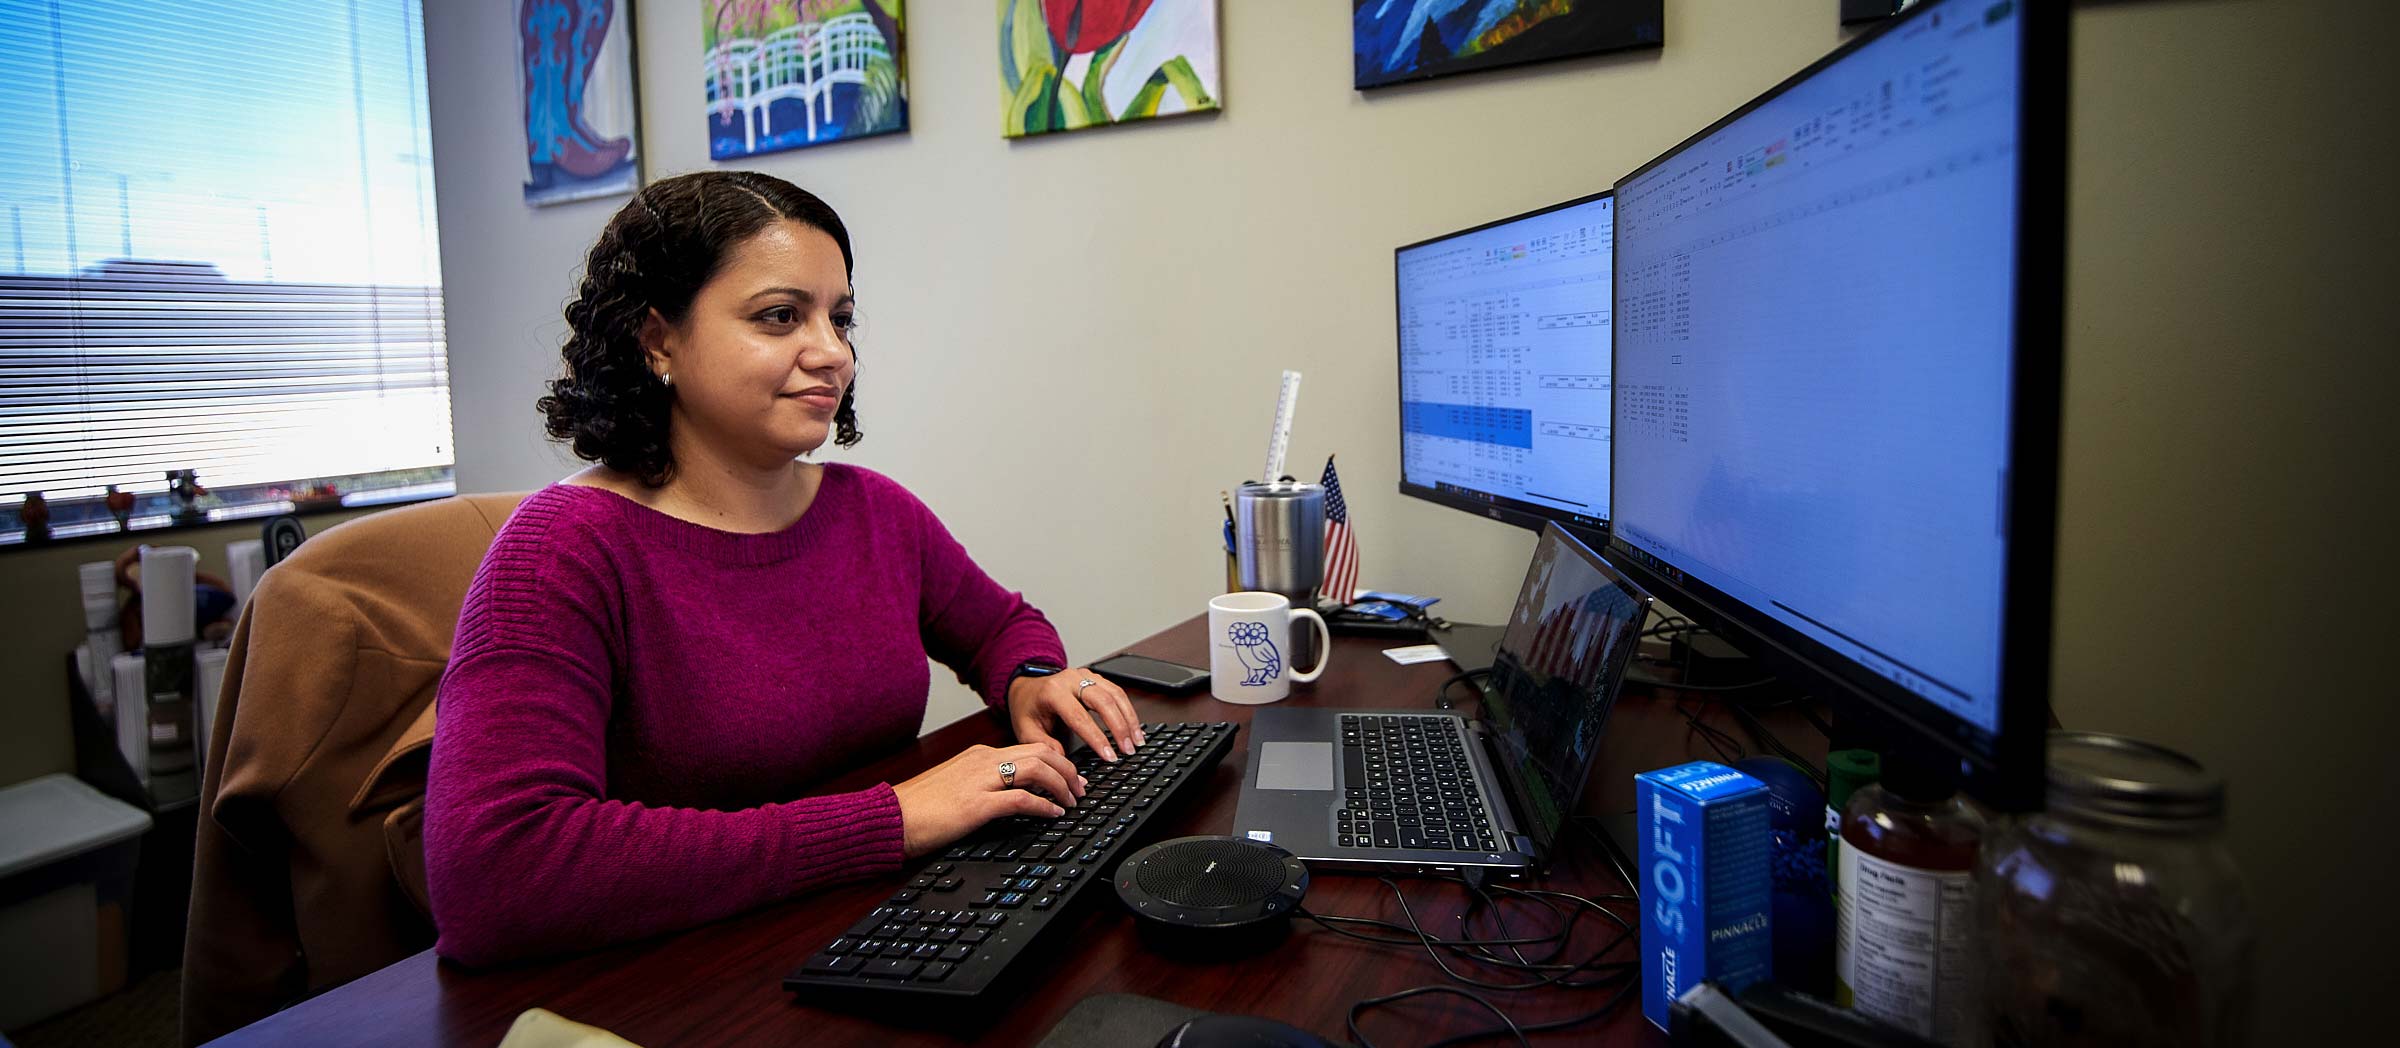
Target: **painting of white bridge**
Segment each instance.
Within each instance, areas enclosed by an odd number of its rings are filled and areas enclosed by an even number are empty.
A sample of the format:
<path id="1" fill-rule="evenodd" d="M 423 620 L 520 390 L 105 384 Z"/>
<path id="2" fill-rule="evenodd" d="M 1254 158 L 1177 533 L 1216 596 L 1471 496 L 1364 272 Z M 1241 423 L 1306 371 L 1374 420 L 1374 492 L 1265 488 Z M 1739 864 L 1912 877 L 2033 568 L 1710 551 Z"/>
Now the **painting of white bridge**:
<path id="1" fill-rule="evenodd" d="M 772 138 L 771 105 L 784 99 L 801 102 L 809 142 L 817 141 L 820 124 L 833 121 L 833 89 L 841 83 L 864 89 L 872 62 L 892 60 L 886 41 L 870 16 L 855 12 L 820 22 L 805 21 L 771 33 L 764 40 L 732 39 L 712 48 L 703 59 L 712 113 L 742 115 L 744 152 L 755 152 L 760 137 Z"/>

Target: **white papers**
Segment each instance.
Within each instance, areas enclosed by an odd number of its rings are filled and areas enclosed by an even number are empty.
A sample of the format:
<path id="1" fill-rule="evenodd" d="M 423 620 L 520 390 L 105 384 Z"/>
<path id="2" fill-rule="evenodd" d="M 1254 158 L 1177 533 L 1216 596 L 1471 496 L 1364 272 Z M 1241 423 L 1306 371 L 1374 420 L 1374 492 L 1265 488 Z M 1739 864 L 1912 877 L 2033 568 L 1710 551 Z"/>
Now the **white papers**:
<path id="1" fill-rule="evenodd" d="M 1382 653 L 1400 665 L 1413 665 L 1421 663 L 1446 660 L 1450 656 L 1437 644 L 1418 645 L 1386 649 Z"/>

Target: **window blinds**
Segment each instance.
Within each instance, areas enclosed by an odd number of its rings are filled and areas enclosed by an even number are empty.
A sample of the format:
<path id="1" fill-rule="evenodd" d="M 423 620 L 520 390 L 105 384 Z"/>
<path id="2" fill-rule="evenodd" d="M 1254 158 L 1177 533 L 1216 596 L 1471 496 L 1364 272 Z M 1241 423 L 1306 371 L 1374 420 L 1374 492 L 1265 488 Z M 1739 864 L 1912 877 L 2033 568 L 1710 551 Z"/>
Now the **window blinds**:
<path id="1" fill-rule="evenodd" d="M 0 500 L 42 490 L 52 501 L 96 494 L 108 483 L 136 493 L 162 491 L 168 469 L 194 469 L 212 489 L 413 470 L 411 481 L 453 461 L 419 8 L 415 0 L 184 0 L 172 5 L 101 0 L 10 0 L 0 27 L 0 437 Z"/>

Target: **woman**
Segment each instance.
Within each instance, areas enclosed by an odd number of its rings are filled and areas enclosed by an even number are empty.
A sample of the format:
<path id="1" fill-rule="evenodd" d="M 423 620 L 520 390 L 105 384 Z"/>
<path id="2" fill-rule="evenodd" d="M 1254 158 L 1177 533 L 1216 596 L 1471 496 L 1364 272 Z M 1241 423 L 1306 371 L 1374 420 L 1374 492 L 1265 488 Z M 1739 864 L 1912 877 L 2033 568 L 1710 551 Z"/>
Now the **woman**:
<path id="1" fill-rule="evenodd" d="M 1131 752 L 1143 738 L 1124 692 L 1081 667 L 1066 671 L 1059 637 L 1037 610 L 984 575 L 924 505 L 893 481 L 861 468 L 803 461 L 827 441 L 857 443 L 851 242 L 834 211 L 803 189 L 754 172 L 705 172 L 654 183 L 616 214 L 591 250 L 578 296 L 566 307 L 565 373 L 540 402 L 549 433 L 595 465 L 528 497 L 497 536 L 467 596 L 441 692 L 424 819 L 427 881 L 441 954 L 472 965 L 570 951 L 686 928 L 840 880 L 889 873 L 1002 815 L 1055 816 L 1085 790 L 1052 730 L 1063 725 L 1114 761 L 1105 728 Z M 926 704 L 929 653 L 1008 714 L 1018 745 L 973 748 L 916 777 L 851 793 L 799 797 L 804 785 L 913 738 Z"/>

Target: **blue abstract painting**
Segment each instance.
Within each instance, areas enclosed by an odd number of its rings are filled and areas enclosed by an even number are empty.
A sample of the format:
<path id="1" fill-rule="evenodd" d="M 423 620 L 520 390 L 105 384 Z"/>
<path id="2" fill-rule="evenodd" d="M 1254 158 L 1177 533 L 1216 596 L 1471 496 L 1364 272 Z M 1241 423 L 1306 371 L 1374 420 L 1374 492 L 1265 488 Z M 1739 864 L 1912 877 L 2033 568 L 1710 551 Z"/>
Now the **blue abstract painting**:
<path id="1" fill-rule="evenodd" d="M 903 131 L 908 127 L 902 0 L 703 0 L 703 65 L 711 158 L 724 160 Z"/>
<path id="2" fill-rule="evenodd" d="M 1359 89 L 1573 56 L 1662 46 L 1664 0 L 1354 0 L 1354 87 Z"/>
<path id="3" fill-rule="evenodd" d="M 640 183 L 631 19 L 623 0 L 518 0 L 519 65 L 527 159 L 524 199 L 529 205 L 543 205 L 632 192 Z"/>

